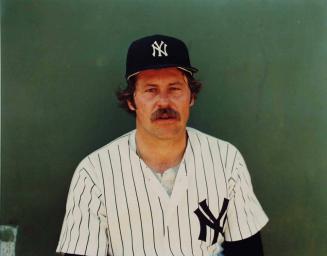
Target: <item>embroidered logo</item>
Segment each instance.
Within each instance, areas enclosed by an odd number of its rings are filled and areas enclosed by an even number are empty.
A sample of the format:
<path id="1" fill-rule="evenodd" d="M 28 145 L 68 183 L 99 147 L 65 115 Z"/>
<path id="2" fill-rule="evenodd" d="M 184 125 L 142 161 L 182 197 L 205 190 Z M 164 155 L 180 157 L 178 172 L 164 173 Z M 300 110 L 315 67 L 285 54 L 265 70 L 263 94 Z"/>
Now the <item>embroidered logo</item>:
<path id="1" fill-rule="evenodd" d="M 210 210 L 207 204 L 206 199 L 200 202 L 198 207 L 194 212 L 197 216 L 199 220 L 200 224 L 200 232 L 199 237 L 198 239 L 202 241 L 206 241 L 207 231 L 207 226 L 214 230 L 214 236 L 212 241 L 212 245 L 216 243 L 218 238 L 219 233 L 223 234 L 223 228 L 226 220 L 227 214 L 227 209 L 229 201 L 228 199 L 224 198 L 223 205 L 221 210 L 217 219 L 215 218 L 213 214 Z M 222 225 L 219 225 L 222 219 L 223 217 L 223 221 Z"/>
<path id="2" fill-rule="evenodd" d="M 156 41 L 151 45 L 153 50 L 152 55 L 154 57 L 162 57 L 162 53 L 164 56 L 168 56 L 167 49 L 167 44 L 165 44 L 162 40 L 159 45 L 157 41 Z M 163 50 L 162 48 L 163 46 Z M 156 54 L 157 52 L 157 56 Z"/>

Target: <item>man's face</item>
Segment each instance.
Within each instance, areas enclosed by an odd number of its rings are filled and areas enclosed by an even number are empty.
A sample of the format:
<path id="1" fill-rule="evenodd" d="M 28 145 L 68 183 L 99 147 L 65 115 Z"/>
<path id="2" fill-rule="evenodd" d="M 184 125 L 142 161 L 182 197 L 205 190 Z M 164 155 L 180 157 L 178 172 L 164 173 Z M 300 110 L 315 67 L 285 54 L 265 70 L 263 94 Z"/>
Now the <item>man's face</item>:
<path id="1" fill-rule="evenodd" d="M 189 88 L 186 76 L 177 68 L 162 68 L 142 71 L 137 76 L 135 91 L 134 96 L 135 107 L 129 102 L 130 109 L 136 111 L 136 127 L 139 131 L 155 137 L 159 139 L 172 139 L 185 134 L 186 125 L 189 118 L 190 106 L 192 106 L 194 102 L 194 98 Z"/>

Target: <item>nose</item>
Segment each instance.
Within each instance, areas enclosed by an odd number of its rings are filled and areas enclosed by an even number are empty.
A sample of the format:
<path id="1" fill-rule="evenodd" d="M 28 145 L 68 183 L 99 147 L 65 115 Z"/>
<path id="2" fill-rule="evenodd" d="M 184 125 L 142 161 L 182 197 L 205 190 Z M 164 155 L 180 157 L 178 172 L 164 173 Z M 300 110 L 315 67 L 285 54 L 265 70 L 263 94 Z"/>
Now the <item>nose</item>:
<path id="1" fill-rule="evenodd" d="M 158 107 L 162 107 L 160 108 L 166 107 L 170 104 L 170 100 L 169 95 L 165 92 L 160 92 L 162 93 L 158 94 L 158 98 L 157 103 Z"/>

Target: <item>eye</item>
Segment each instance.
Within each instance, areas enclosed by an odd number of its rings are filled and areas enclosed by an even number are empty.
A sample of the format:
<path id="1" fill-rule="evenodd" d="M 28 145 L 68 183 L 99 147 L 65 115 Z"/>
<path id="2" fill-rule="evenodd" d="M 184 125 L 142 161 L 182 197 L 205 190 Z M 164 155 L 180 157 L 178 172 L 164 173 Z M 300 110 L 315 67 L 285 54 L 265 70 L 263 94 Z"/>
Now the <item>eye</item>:
<path id="1" fill-rule="evenodd" d="M 146 88 L 145 91 L 145 92 L 150 93 L 155 93 L 156 92 L 156 88 L 152 87 L 148 87 L 150 88 Z"/>
<path id="2" fill-rule="evenodd" d="M 182 89 L 178 87 L 171 87 L 170 90 L 174 91 L 178 91 Z"/>

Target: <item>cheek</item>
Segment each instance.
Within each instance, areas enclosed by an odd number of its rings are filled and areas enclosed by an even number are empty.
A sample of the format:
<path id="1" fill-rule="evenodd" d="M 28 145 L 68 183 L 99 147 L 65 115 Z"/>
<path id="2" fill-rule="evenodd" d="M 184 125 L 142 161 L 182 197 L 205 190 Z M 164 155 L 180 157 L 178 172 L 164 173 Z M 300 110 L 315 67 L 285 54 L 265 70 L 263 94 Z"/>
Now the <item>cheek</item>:
<path id="1" fill-rule="evenodd" d="M 147 113 L 151 112 L 151 107 L 149 103 L 144 101 L 144 100 L 138 97 L 135 97 L 134 100 L 136 107 L 136 114 L 140 115 L 138 116 L 143 116 L 149 114 Z"/>
<path id="2" fill-rule="evenodd" d="M 141 109 L 142 109 L 143 106 L 142 101 L 139 96 L 135 96 L 134 94 L 134 101 L 135 105 L 138 110 Z"/>
<path id="3" fill-rule="evenodd" d="M 182 105 L 183 108 L 188 108 L 190 107 L 192 103 L 192 99 L 190 95 L 186 95 L 184 96 L 179 100 L 179 104 Z"/>
<path id="4" fill-rule="evenodd" d="M 190 103 L 189 99 L 185 99 L 183 102 L 183 103 L 180 108 L 179 111 L 182 117 L 183 116 L 186 120 L 189 116 L 190 112 Z"/>

